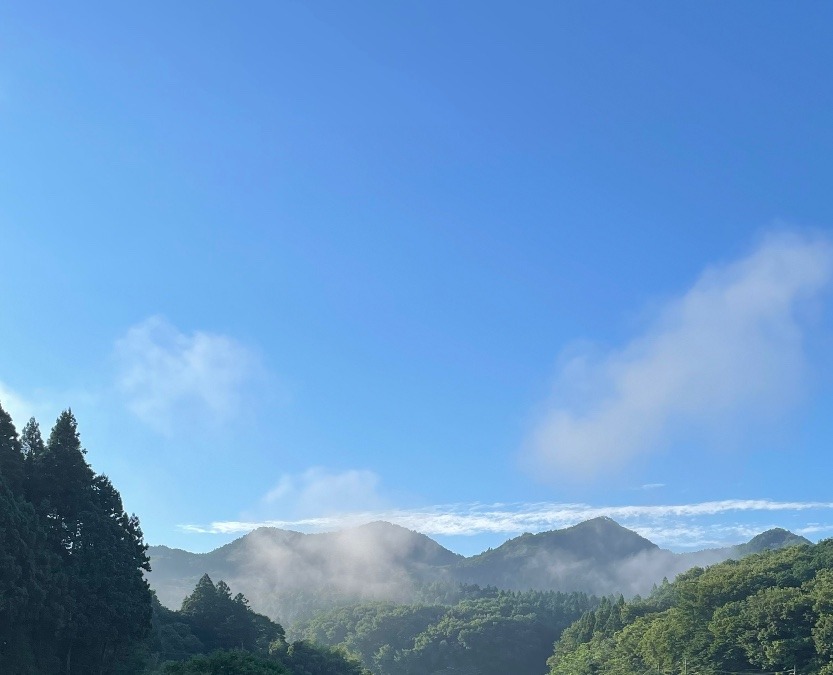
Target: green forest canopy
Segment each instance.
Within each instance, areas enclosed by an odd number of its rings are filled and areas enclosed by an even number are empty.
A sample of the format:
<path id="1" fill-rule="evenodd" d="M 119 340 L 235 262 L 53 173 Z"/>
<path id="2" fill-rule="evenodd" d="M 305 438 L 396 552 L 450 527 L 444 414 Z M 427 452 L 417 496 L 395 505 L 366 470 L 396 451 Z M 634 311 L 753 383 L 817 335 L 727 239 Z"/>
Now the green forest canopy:
<path id="1" fill-rule="evenodd" d="M 88 675 L 92 673 L 285 673 L 289 675 L 362 675 L 365 669 L 340 651 L 299 641 L 287 645 L 282 626 L 251 610 L 245 597 L 233 594 L 222 580 L 215 585 L 206 574 L 177 612 L 162 608 L 143 576 L 150 568 L 138 517 L 125 513 L 119 493 L 106 476 L 95 473 L 86 460 L 75 418 L 70 409 L 61 413 L 45 442 L 35 419 L 30 420 L 19 435 L 9 414 L 0 406 L 0 673 L 11 675 Z"/>
<path id="2" fill-rule="evenodd" d="M 551 675 L 589 675 L 593 673 L 628 675 L 635 673 L 696 673 L 707 675 L 758 672 L 791 672 L 833 675 L 833 539 L 814 545 L 799 545 L 723 563 L 705 569 L 695 568 L 679 576 L 673 583 L 665 583 L 647 599 L 636 599 L 630 602 L 605 600 L 564 632 L 548 662 Z"/>
<path id="3" fill-rule="evenodd" d="M 581 593 L 515 592 L 473 586 L 430 590 L 436 601 L 421 604 L 365 603 L 322 612 L 294 629 L 300 639 L 288 643 L 283 627 L 251 609 L 245 597 L 204 574 L 176 612 L 161 606 L 143 578 L 150 565 L 137 516 L 125 513 L 119 493 L 106 476 L 93 472 L 81 444 L 76 420 L 70 409 L 61 413 L 45 442 L 34 418 L 18 433 L 9 415 L 0 406 L 0 672 L 11 675 L 164 674 L 183 673 L 321 675 L 422 675 L 430 672 L 464 675 L 541 675 L 548 665 L 550 675 L 630 675 L 634 673 L 784 673 L 796 667 L 796 672 L 833 675 L 833 540 L 763 553 L 682 574 L 672 583 L 665 582 L 646 599 L 604 598 L 600 601 Z"/>

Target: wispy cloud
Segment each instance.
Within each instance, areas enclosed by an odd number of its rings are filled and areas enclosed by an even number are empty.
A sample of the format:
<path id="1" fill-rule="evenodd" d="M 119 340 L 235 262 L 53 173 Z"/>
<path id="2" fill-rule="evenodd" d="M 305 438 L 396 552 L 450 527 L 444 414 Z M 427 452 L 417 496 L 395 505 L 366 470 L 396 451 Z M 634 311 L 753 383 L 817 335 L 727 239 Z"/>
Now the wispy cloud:
<path id="1" fill-rule="evenodd" d="M 248 532 L 258 527 L 272 527 L 305 531 L 322 531 L 335 530 L 377 520 L 384 520 L 430 535 L 455 536 L 469 536 L 481 534 L 499 534 L 510 535 L 564 528 L 601 515 L 610 517 L 661 545 L 685 548 L 742 540 L 772 526 L 770 514 L 794 514 L 798 512 L 824 512 L 833 510 L 833 502 L 801 501 L 777 501 L 766 499 L 731 499 L 683 504 L 598 506 L 576 503 L 461 504 L 441 505 L 417 509 L 371 510 L 286 520 L 238 521 L 219 521 L 204 525 L 189 524 L 180 526 L 185 531 L 196 533 L 229 534 Z M 731 523 L 722 518 L 720 523 L 709 522 L 708 518 L 727 514 L 766 516 L 767 520 L 756 523 L 745 522 Z M 830 529 L 828 525 L 815 524 L 819 532 Z"/>
<path id="2" fill-rule="evenodd" d="M 300 474 L 283 474 L 276 484 L 263 498 L 263 503 L 273 508 L 279 508 L 299 514 L 320 514 L 337 513 L 343 509 L 344 504 L 350 504 L 353 509 L 360 510 L 375 509 L 381 507 L 382 501 L 378 494 L 379 476 L 372 471 L 354 469 L 338 472 L 319 467 L 313 467 Z"/>
<path id="3" fill-rule="evenodd" d="M 31 417 L 35 415 L 35 404 L 30 401 L 7 385 L 0 381 L 0 404 L 9 414 L 18 430 L 19 431 Z"/>
<path id="4" fill-rule="evenodd" d="M 155 315 L 129 329 L 115 344 L 115 354 L 118 367 L 118 387 L 125 396 L 130 410 L 146 423 L 160 431 L 170 431 L 175 421 L 184 417 L 224 421 L 233 416 L 240 407 L 244 387 L 256 370 L 257 360 L 251 350 L 233 338 L 224 335 L 200 331 L 185 334 L 161 317 Z"/>
<path id="5" fill-rule="evenodd" d="M 828 239 L 818 236 L 783 234 L 770 236 L 750 255 L 731 264 L 707 270 L 687 292 L 663 305 L 652 325 L 624 346 L 597 354 L 586 352 L 567 358 L 558 375 L 552 401 L 538 423 L 529 444 L 538 469 L 555 474 L 592 475 L 673 442 L 682 431 L 719 439 L 729 427 L 737 428 L 739 420 L 764 419 L 794 403 L 800 394 L 807 365 L 803 343 L 808 323 L 803 309 L 828 287 L 833 271 L 833 247 Z"/>

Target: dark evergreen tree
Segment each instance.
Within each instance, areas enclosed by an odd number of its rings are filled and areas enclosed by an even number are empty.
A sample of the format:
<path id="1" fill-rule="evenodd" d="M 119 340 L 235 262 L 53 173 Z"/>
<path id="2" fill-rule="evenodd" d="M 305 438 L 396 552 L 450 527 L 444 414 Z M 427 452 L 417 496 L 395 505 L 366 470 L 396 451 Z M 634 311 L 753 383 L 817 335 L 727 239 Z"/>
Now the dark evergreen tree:
<path id="1" fill-rule="evenodd" d="M 59 558 L 50 551 L 45 527 L 32 505 L 25 497 L 22 449 L 14 426 L 8 413 L 0 407 L 0 672 L 48 672 L 57 670 L 57 664 L 52 657 L 52 643 L 63 618 L 63 601 L 65 597 L 61 585 L 65 580 L 61 574 Z"/>
<path id="2" fill-rule="evenodd" d="M 142 572 L 150 569 L 141 530 L 135 516 L 128 517 L 124 511 L 120 496 L 106 476 L 93 477 L 90 507 L 81 513 L 80 535 L 72 554 L 73 581 L 76 589 L 75 614 L 77 621 L 74 644 L 76 665 L 73 671 L 86 672 L 83 668 L 107 668 L 128 656 L 133 648 L 149 633 L 152 613 L 150 591 Z"/>
<path id="3" fill-rule="evenodd" d="M 242 593 L 232 597 L 230 587 L 222 580 L 215 586 L 206 573 L 198 582 L 192 594 L 183 601 L 181 614 L 191 624 L 194 635 L 205 645 L 207 650 L 239 648 L 254 651 L 267 652 L 271 643 L 284 640 L 284 628 L 265 617 L 252 611 Z"/>
<path id="4" fill-rule="evenodd" d="M 38 540 L 39 524 L 33 509 L 8 487 L 6 480 L 0 475 L 0 672 L 12 672 L 16 668 L 22 669 L 30 665 L 33 657 L 30 631 L 33 618 L 43 600 L 38 555 L 46 543 Z"/>
<path id="5" fill-rule="evenodd" d="M 20 441 L 10 415 L 0 405 L 0 478 L 4 479 L 6 484 L 11 491 L 22 496 L 24 484 L 24 469 Z"/>
<path id="6" fill-rule="evenodd" d="M 191 626 L 195 636 L 210 650 L 218 647 L 218 642 L 216 634 L 216 627 L 220 621 L 221 612 L 219 606 L 220 601 L 217 596 L 217 589 L 208 574 L 204 574 L 197 583 L 192 593 L 183 600 L 181 613 L 188 621 Z"/>
<path id="7" fill-rule="evenodd" d="M 48 523 L 53 542 L 65 558 L 69 557 L 80 536 L 80 515 L 90 508 L 93 472 L 85 458 L 77 428 L 77 423 L 71 410 L 66 410 L 58 417 L 45 448 L 35 450 L 31 456 L 32 465 L 29 486 L 30 499 Z"/>
<path id="8" fill-rule="evenodd" d="M 151 600 L 149 588 L 141 573 L 150 568 L 138 521 L 124 512 L 120 496 L 106 476 L 96 476 L 86 461 L 74 415 L 68 409 L 59 416 L 46 445 L 42 443 L 36 421 L 31 420 L 24 431 L 23 449 L 26 454 L 28 494 L 46 528 L 49 546 L 62 558 L 62 571 L 66 581 L 66 593 L 60 604 L 65 618 L 53 637 L 53 650 L 59 657 L 65 674 L 111 672 L 150 630 Z"/>
<path id="9" fill-rule="evenodd" d="M 20 437 L 21 450 L 24 457 L 24 466 L 27 488 L 27 498 L 34 502 L 30 487 L 33 470 L 33 466 L 36 459 L 43 456 L 46 450 L 45 444 L 42 437 L 39 425 L 36 419 L 31 417 L 21 432 Z"/>

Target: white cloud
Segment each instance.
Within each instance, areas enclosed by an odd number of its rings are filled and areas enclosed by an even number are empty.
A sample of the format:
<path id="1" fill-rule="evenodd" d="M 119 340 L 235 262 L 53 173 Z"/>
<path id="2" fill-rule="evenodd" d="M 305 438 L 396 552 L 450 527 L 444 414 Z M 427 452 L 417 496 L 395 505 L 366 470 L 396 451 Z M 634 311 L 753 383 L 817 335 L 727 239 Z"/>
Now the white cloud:
<path id="1" fill-rule="evenodd" d="M 233 416 L 241 405 L 244 386 L 254 374 L 257 363 L 255 356 L 248 348 L 228 336 L 199 331 L 188 334 L 182 332 L 162 318 L 156 315 L 132 327 L 116 342 L 115 353 L 118 369 L 118 387 L 127 398 L 129 408 L 143 421 L 160 431 L 169 431 L 177 418 L 224 421 Z"/>
<path id="2" fill-rule="evenodd" d="M 728 429 L 741 427 L 740 421 L 763 420 L 793 404 L 800 393 L 807 366 L 803 343 L 807 325 L 805 310 L 829 284 L 833 270 L 833 245 L 825 238 L 784 234 L 767 238 L 751 255 L 731 264 L 706 271 L 686 294 L 666 303 L 650 327 L 623 347 L 598 354 L 583 353 L 566 360 L 558 375 L 553 400 L 538 424 L 529 443 L 536 467 L 552 474 L 591 475 L 673 442 L 683 430 L 699 438 L 720 437 Z"/>
<path id="3" fill-rule="evenodd" d="M 18 431 L 22 429 L 31 417 L 35 415 L 35 405 L 24 397 L 10 388 L 2 382 L 0 382 L 0 404 L 3 408 L 11 417 Z"/>
<path id="4" fill-rule="evenodd" d="M 263 503 L 273 509 L 281 508 L 300 515 L 337 513 L 347 508 L 354 511 L 379 508 L 383 502 L 377 493 L 380 478 L 374 472 L 367 470 L 348 470 L 341 472 L 332 472 L 320 467 L 314 467 L 298 475 L 284 474 L 275 486 L 263 497 Z"/>
<path id="5" fill-rule="evenodd" d="M 379 520 L 391 522 L 429 535 L 468 536 L 483 534 L 515 535 L 524 532 L 536 532 L 564 528 L 595 517 L 607 516 L 661 545 L 680 548 L 699 547 L 743 540 L 771 527 L 770 514 L 793 515 L 800 513 L 821 514 L 833 510 L 833 502 L 803 501 L 777 501 L 766 499 L 731 499 L 683 504 L 596 506 L 580 503 L 457 504 L 432 506 L 420 509 L 359 510 L 284 520 L 270 519 L 247 521 L 217 521 L 206 525 L 184 524 L 180 529 L 195 533 L 228 534 L 248 532 L 258 527 L 271 527 L 309 531 L 331 531 Z M 805 533 L 826 531 L 833 528 L 829 525 L 814 523 L 799 531 Z M 744 517 L 744 522 L 731 523 L 724 518 L 728 513 Z M 748 517 L 765 515 L 767 521 L 749 522 Z M 720 522 L 711 522 L 714 516 L 721 516 Z"/>

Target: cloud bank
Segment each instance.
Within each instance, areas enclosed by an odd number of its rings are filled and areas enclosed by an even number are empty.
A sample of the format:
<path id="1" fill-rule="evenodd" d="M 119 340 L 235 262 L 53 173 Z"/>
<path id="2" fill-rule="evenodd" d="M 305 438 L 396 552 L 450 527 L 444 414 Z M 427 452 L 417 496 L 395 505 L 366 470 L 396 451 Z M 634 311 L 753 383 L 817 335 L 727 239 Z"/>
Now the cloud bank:
<path id="1" fill-rule="evenodd" d="M 430 535 L 451 536 L 471 536 L 481 534 L 499 534 L 510 535 L 564 528 L 595 517 L 608 516 L 659 544 L 679 548 L 699 547 L 740 541 L 776 525 L 771 519 L 803 513 L 829 517 L 833 502 L 807 501 L 777 501 L 766 499 L 729 499 L 682 504 L 598 506 L 579 503 L 460 504 L 440 505 L 411 510 L 401 509 L 356 512 L 283 520 L 237 521 L 217 521 L 206 525 L 182 524 L 181 529 L 192 533 L 217 534 L 243 534 L 259 527 L 271 527 L 312 532 L 337 530 L 379 520 L 383 520 Z M 833 526 L 819 521 L 794 530 L 801 534 L 833 532 Z M 728 522 L 726 515 L 743 516 L 743 522 Z M 750 523 L 749 517 L 759 517 L 758 521 Z M 712 522 L 711 518 L 720 516 L 719 522 Z"/>
<path id="2" fill-rule="evenodd" d="M 537 468 L 553 475 L 590 476 L 671 443 L 685 431 L 699 438 L 721 438 L 726 431 L 785 410 L 799 397 L 808 365 L 803 344 L 808 323 L 806 308 L 820 299 L 833 274 L 833 246 L 825 237 L 782 234 L 768 237 L 751 255 L 728 265 L 707 270 L 685 294 L 666 303 L 648 329 L 622 347 L 599 354 L 583 353 L 566 360 L 556 379 L 553 400 L 539 421 L 529 443 Z"/>
<path id="3" fill-rule="evenodd" d="M 178 419 L 225 421 L 234 415 L 240 407 L 244 388 L 254 373 L 257 361 L 253 353 L 243 345 L 228 336 L 199 331 L 188 334 L 182 332 L 161 317 L 155 315 L 129 329 L 116 343 L 115 354 L 118 371 L 117 386 L 126 398 L 129 409 L 144 422 L 159 431 L 169 432 Z"/>

